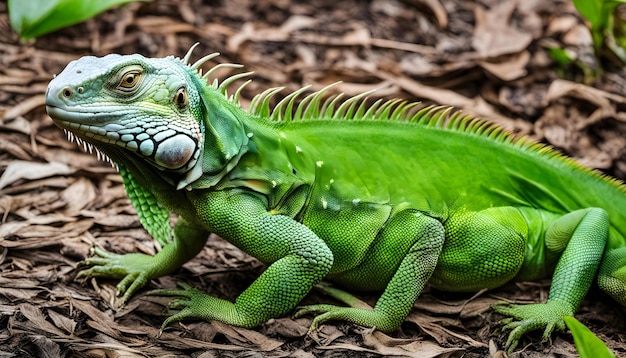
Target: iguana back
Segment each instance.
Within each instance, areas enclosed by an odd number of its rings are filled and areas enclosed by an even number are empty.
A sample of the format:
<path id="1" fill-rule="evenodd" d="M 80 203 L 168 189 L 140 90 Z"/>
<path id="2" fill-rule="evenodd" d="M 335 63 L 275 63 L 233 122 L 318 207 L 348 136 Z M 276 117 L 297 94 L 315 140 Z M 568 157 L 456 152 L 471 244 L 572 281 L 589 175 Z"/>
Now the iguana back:
<path id="1" fill-rule="evenodd" d="M 494 206 L 514 205 L 531 207 L 561 214 L 588 207 L 601 207 L 610 213 L 612 227 L 626 237 L 626 188 L 621 182 L 584 167 L 544 146 L 526 139 L 516 139 L 496 126 L 474 118 L 462 117 L 457 113 L 451 118 L 436 110 L 432 110 L 434 119 L 425 115 L 418 121 L 358 120 L 304 120 L 277 126 L 294 146 L 317 148 L 318 161 L 323 161 L 328 170 L 317 170 L 316 185 L 322 185 L 332 179 L 336 185 L 346 185 L 346 189 L 339 190 L 343 199 L 351 201 L 356 198 L 366 201 L 397 204 L 408 202 L 420 208 L 427 201 L 436 208 L 426 211 L 436 214 L 440 213 L 442 201 L 449 208 L 464 207 L 468 210 L 479 210 Z"/>

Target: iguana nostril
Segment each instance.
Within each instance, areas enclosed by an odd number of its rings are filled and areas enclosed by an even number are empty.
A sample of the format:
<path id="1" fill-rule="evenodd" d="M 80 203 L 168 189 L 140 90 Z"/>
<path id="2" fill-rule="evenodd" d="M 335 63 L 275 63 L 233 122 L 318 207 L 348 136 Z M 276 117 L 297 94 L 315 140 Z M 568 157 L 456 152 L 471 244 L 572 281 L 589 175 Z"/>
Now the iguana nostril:
<path id="1" fill-rule="evenodd" d="M 63 96 L 67 98 L 71 98 L 73 94 L 73 90 L 69 87 L 65 87 L 62 91 Z"/>

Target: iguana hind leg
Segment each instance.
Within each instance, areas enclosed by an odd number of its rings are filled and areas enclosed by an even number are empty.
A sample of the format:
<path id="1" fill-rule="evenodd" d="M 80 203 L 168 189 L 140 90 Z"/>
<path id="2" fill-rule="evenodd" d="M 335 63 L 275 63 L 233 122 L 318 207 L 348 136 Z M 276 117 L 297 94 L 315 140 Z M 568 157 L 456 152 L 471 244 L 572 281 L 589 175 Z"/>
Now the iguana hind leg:
<path id="1" fill-rule="evenodd" d="M 602 257 L 609 233 L 609 225 L 608 215 L 604 210 L 597 208 L 590 208 L 575 211 L 561 217 L 552 222 L 545 233 L 546 248 L 559 250 L 565 244 L 564 250 L 558 261 L 553 277 L 548 299 L 546 303 L 524 305 L 500 305 L 494 306 L 494 310 L 511 318 L 505 320 L 505 329 L 512 329 L 506 344 L 510 352 L 515 349 L 522 335 L 534 330 L 543 329 L 546 340 L 555 328 L 561 330 L 565 329 L 563 317 L 573 315 L 587 292 L 593 280 Z"/>
<path id="2" fill-rule="evenodd" d="M 626 307 L 626 246 L 615 248 L 607 248 L 604 255 L 598 274 L 598 284 L 601 289 L 622 305 Z M 616 242 L 623 243 L 625 242 L 624 238 L 618 237 L 620 235 L 615 232 L 611 232 L 610 235 L 616 235 L 615 239 L 611 238 L 610 242 Z"/>
<path id="3" fill-rule="evenodd" d="M 496 207 L 476 212 L 457 212 L 445 222 L 446 241 L 436 269 L 430 282 L 436 288 L 447 291 L 457 292 L 461 291 L 470 292 L 475 292 L 485 288 L 495 288 L 513 279 L 521 268 L 524 261 L 525 247 L 525 240 L 528 230 L 526 222 L 520 212 L 515 207 Z"/>
<path id="4" fill-rule="evenodd" d="M 313 305 L 300 307 L 295 314 L 296 317 L 311 313 L 317 314 L 311 326 L 312 331 L 320 324 L 329 320 L 343 320 L 369 327 L 374 327 L 383 331 L 392 331 L 398 328 L 408 314 L 418 296 L 428 281 L 436 265 L 444 240 L 444 232 L 442 224 L 437 220 L 416 211 L 408 210 L 395 214 L 381 231 L 366 259 L 360 266 L 343 274 L 345 277 L 337 277 L 336 281 L 360 281 L 376 282 L 378 273 L 382 277 L 387 277 L 385 271 L 394 269 L 383 265 L 388 262 L 384 257 L 393 257 L 392 251 L 407 242 L 412 243 L 375 306 L 373 310 L 351 307 L 340 307 L 332 305 Z"/>

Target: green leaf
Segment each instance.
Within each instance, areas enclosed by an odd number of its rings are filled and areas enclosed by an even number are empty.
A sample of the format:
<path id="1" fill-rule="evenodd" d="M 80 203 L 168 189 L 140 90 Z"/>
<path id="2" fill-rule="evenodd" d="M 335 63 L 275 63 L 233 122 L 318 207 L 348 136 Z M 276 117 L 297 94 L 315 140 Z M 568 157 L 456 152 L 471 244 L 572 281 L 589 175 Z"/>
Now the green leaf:
<path id="1" fill-rule="evenodd" d="M 581 358 L 614 358 L 616 357 L 602 341 L 596 336 L 585 326 L 573 317 L 569 316 L 563 318 L 567 326 L 571 331 L 573 336 L 576 348 Z"/>
<path id="2" fill-rule="evenodd" d="M 590 22 L 592 28 L 605 28 L 607 19 L 606 19 L 603 13 L 603 9 L 605 0 L 572 0 L 578 12 Z"/>
<path id="3" fill-rule="evenodd" d="M 560 67 L 564 67 L 573 63 L 576 60 L 569 54 L 568 50 L 555 47 L 547 47 L 548 54 Z"/>
<path id="4" fill-rule="evenodd" d="M 8 0 L 8 12 L 12 28 L 19 34 L 22 39 L 28 39 L 40 36 L 58 29 L 84 21 L 114 6 L 123 4 L 135 1 L 136 0 L 93 0 L 89 1 L 83 0 Z"/>

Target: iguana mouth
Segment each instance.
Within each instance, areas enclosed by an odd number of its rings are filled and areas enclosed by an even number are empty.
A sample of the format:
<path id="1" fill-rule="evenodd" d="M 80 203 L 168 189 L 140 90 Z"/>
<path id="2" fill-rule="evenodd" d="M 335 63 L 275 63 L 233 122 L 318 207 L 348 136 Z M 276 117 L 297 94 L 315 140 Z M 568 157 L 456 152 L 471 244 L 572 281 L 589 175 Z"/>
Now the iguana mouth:
<path id="1" fill-rule="evenodd" d="M 125 148 L 132 150 L 138 150 L 137 143 L 130 142 L 124 142 L 118 132 L 122 126 L 114 124 L 103 124 L 107 122 L 101 119 L 105 117 L 110 117 L 110 115 L 105 116 L 101 114 L 94 112 L 68 110 L 54 105 L 46 104 L 46 111 L 58 127 L 62 128 L 66 133 L 69 139 L 82 145 L 87 148 L 86 151 L 92 152 L 93 150 L 88 148 L 98 143 L 115 144 L 120 145 Z M 99 117 L 99 120 L 93 120 Z"/>
<path id="2" fill-rule="evenodd" d="M 104 153 L 96 147 L 95 143 L 91 143 L 89 140 L 90 137 L 95 139 L 95 142 L 107 143 L 107 131 L 101 127 L 96 125 L 91 125 L 84 123 L 87 117 L 92 121 L 99 114 L 92 111 L 79 111 L 74 107 L 70 111 L 61 104 L 53 103 L 54 99 L 47 92 L 46 97 L 46 111 L 52 119 L 54 123 L 64 131 L 67 137 L 68 141 L 76 143 L 86 152 L 93 154 L 95 153 L 98 159 L 114 165 L 114 162 Z"/>

